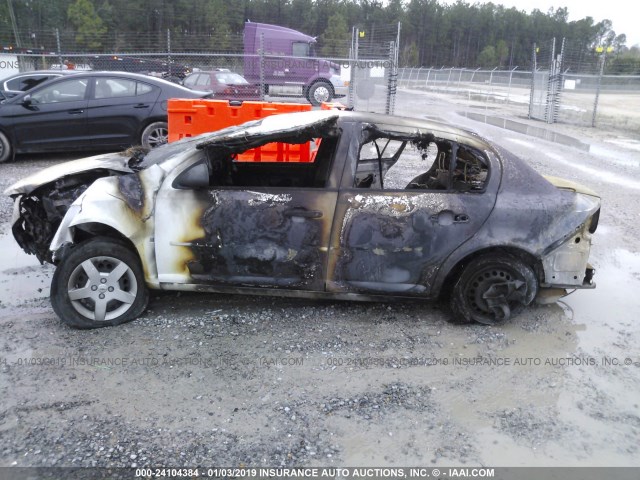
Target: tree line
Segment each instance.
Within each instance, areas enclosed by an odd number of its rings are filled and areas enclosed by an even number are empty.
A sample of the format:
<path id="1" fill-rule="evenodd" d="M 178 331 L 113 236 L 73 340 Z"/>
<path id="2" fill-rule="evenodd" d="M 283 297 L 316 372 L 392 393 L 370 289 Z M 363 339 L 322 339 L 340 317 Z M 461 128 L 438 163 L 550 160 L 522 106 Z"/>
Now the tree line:
<path id="1" fill-rule="evenodd" d="M 552 38 L 566 38 L 573 50 L 580 52 L 581 61 L 598 62 L 597 46 L 609 47 L 607 70 L 616 73 L 640 74 L 640 47 L 627 47 L 624 33 L 616 34 L 609 19 L 597 21 L 591 17 L 569 22 L 567 8 L 527 12 L 490 3 L 481 4 L 462 1 L 449 5 L 432 0 L 249 0 L 9 0 L 0 3 L 0 42 L 4 45 L 55 49 L 59 40 L 64 51 L 88 52 L 165 51 L 168 44 L 173 51 L 208 51 L 242 53 L 242 29 L 246 20 L 287 26 L 318 38 L 319 54 L 340 58 L 348 57 L 353 26 L 372 39 L 391 40 L 396 24 L 401 23 L 400 66 L 469 67 L 498 68 L 530 67 L 534 43 L 545 46 Z M 52 34 L 57 29 L 61 40 Z"/>

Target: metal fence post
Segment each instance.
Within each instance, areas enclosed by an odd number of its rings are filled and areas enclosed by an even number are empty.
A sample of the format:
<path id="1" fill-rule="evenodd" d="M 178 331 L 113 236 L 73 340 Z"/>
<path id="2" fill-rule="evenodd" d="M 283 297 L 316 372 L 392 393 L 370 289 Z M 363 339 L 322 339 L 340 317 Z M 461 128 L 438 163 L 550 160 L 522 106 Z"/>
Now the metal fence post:
<path id="1" fill-rule="evenodd" d="M 61 44 L 60 39 L 59 30 L 57 27 L 55 30 L 56 35 L 57 53 L 58 53 L 60 69 L 63 69 L 63 62 L 61 50 Z"/>
<path id="2" fill-rule="evenodd" d="M 265 67 L 264 44 L 264 33 L 261 33 L 260 36 L 259 61 L 259 66 L 260 88 L 260 100 L 263 101 L 265 100 Z"/>
<path id="3" fill-rule="evenodd" d="M 530 97 L 528 117 L 531 120 L 533 113 L 534 94 L 535 88 L 535 78 L 537 67 L 536 62 L 537 64 L 537 59 L 536 52 L 537 48 L 535 43 L 533 44 L 532 59 L 532 71 L 530 91 Z"/>
<path id="4" fill-rule="evenodd" d="M 171 33 L 170 29 L 167 29 L 167 61 L 168 75 L 168 79 L 170 80 L 172 76 L 171 55 Z"/>
<path id="5" fill-rule="evenodd" d="M 476 73 L 480 70 L 480 67 L 479 67 L 474 71 L 473 71 L 470 82 L 468 83 L 472 84 Z"/>
<path id="6" fill-rule="evenodd" d="M 348 92 L 348 107 L 354 110 L 356 101 L 356 71 L 358 60 L 358 50 L 359 46 L 358 41 L 358 30 L 355 26 L 352 29 L 352 39 L 350 61 L 350 80 Z"/>
<path id="7" fill-rule="evenodd" d="M 390 64 L 388 70 L 387 98 L 385 110 L 386 114 L 390 115 L 393 114 L 394 108 L 395 98 L 397 87 L 397 64 L 396 45 L 394 41 L 390 42 L 389 55 L 389 62 Z"/>
<path id="8" fill-rule="evenodd" d="M 428 71 L 427 78 L 425 84 L 425 89 L 428 89 L 429 80 L 431 71 L 431 66 Z"/>
<path id="9" fill-rule="evenodd" d="M 508 86 L 508 90 L 506 100 L 505 104 L 509 102 L 512 80 L 513 72 L 519 67 L 517 66 L 512 70 L 510 71 L 509 82 Z"/>
<path id="10" fill-rule="evenodd" d="M 385 106 L 385 112 L 387 115 L 390 114 L 391 106 L 391 100 L 392 78 L 393 74 L 391 65 L 392 61 L 393 42 L 390 42 L 389 48 L 388 57 L 387 61 L 389 62 L 389 66 L 385 69 L 386 73 L 387 87 Z"/>
<path id="11" fill-rule="evenodd" d="M 547 95 L 545 109 L 545 120 L 547 124 L 553 123 L 553 104 L 555 93 L 555 80 L 556 70 L 557 66 L 555 60 L 556 43 L 556 39 L 554 36 L 552 43 L 550 62 L 549 66 L 550 70 L 549 77 L 547 84 Z"/>
<path id="12" fill-rule="evenodd" d="M 597 110 L 598 106 L 602 80 L 604 72 L 605 61 L 606 57 L 606 48 L 602 54 L 601 60 L 600 71 L 598 76 L 596 92 L 594 103 L 593 113 L 592 118 L 592 127 L 595 127 L 596 121 Z"/>
<path id="13" fill-rule="evenodd" d="M 495 67 L 492 71 L 491 69 L 489 84 L 491 86 L 493 85 L 492 82 L 493 75 L 494 71 L 499 67 Z"/>
<path id="14" fill-rule="evenodd" d="M 553 60 L 557 68 L 557 72 L 555 80 L 555 84 L 554 97 L 552 107 L 552 123 L 555 123 L 558 119 L 559 114 L 563 88 L 564 88 L 564 62 L 566 38 L 563 37 L 560 52 L 560 54 Z"/>

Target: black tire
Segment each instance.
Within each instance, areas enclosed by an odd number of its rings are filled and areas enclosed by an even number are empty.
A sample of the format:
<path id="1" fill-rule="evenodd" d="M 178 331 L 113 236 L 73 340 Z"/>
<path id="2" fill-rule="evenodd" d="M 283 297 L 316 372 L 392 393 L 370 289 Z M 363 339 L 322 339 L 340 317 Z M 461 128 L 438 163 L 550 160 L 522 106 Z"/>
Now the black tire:
<path id="1" fill-rule="evenodd" d="M 167 122 L 153 122 L 144 129 L 141 136 L 141 145 L 146 148 L 152 149 L 167 143 L 168 139 L 168 126 Z"/>
<path id="2" fill-rule="evenodd" d="M 12 151 L 10 143 L 8 139 L 4 133 L 0 132 L 0 163 L 3 163 L 11 159 L 12 155 Z"/>
<path id="3" fill-rule="evenodd" d="M 307 94 L 307 98 L 312 105 L 317 106 L 321 105 L 322 102 L 329 102 L 333 99 L 334 95 L 333 88 L 331 84 L 325 81 L 317 81 L 309 88 Z"/>
<path id="4" fill-rule="evenodd" d="M 453 287 L 450 299 L 450 307 L 453 316 L 452 320 L 457 323 L 467 323 L 476 322 L 489 325 L 494 325 L 502 323 L 519 314 L 525 306 L 531 304 L 537 293 L 538 283 L 534 270 L 519 259 L 508 254 L 491 254 L 474 259 L 463 270 Z M 494 292 L 501 293 L 504 300 L 500 306 L 490 305 L 484 296 L 492 287 Z"/>
<path id="5" fill-rule="evenodd" d="M 69 251 L 55 271 L 52 281 L 50 298 L 54 311 L 64 323 L 74 328 L 91 329 L 117 325 L 131 321 L 140 315 L 146 308 L 149 296 L 140 262 L 138 256 L 121 241 L 107 237 L 95 237 L 80 244 Z"/>

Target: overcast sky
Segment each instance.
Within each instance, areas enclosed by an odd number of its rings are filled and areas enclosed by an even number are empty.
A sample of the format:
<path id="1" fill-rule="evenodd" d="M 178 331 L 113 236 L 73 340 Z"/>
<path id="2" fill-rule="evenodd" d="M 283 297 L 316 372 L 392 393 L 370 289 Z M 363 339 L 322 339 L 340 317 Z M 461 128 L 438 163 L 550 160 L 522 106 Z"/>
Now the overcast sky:
<path id="1" fill-rule="evenodd" d="M 627 38 L 626 46 L 630 47 L 636 44 L 640 44 L 640 2 L 633 0 L 604 0 L 598 1 L 590 0 L 493 0 L 493 4 L 501 4 L 508 8 L 515 7 L 519 10 L 523 10 L 529 13 L 536 8 L 546 13 L 550 7 L 557 8 L 568 7 L 569 21 L 574 21 L 589 16 L 593 17 L 594 24 L 606 18 L 613 22 L 613 30 L 618 34 L 625 33 Z M 479 3 L 489 3 L 484 0 L 466 0 L 468 4 Z M 456 0 L 440 0 L 448 4 L 455 3 Z"/>

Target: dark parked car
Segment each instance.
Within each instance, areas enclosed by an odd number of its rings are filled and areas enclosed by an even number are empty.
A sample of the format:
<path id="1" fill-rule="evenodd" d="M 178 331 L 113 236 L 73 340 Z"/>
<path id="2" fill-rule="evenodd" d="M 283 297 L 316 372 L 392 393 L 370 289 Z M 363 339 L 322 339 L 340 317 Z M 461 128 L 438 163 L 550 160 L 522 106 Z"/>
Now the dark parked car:
<path id="1" fill-rule="evenodd" d="M 594 192 L 568 181 L 540 175 L 521 160 L 466 131 L 436 122 L 353 112 L 315 111 L 275 116 L 180 141 L 132 157 L 117 153 L 57 165 L 16 183 L 5 192 L 14 198 L 13 234 L 22 249 L 56 265 L 51 291 L 52 307 L 63 321 L 75 327 L 92 328 L 128 322 L 141 314 L 147 305 L 148 288 L 365 300 L 381 298 L 432 299 L 447 293 L 455 320 L 490 324 L 504 322 L 540 295 L 546 302 L 565 293 L 564 288 L 593 288 L 593 270 L 587 262 L 600 211 L 600 199 Z M 311 161 L 303 163 L 239 161 L 239 153 L 274 142 L 284 143 L 283 148 L 309 148 Z"/>
<path id="2" fill-rule="evenodd" d="M 112 71 L 117 71 L 143 74 L 166 79 L 174 83 L 179 83 L 186 76 L 191 73 L 191 67 L 176 63 L 159 60 L 148 57 L 114 56 L 106 55 L 108 56 L 95 56 L 91 61 L 91 65 L 95 70 Z"/>
<path id="3" fill-rule="evenodd" d="M 212 92 L 215 99 L 236 100 L 260 100 L 260 94 L 259 86 L 250 84 L 243 76 L 225 69 L 210 71 L 202 71 L 191 74 L 184 79 L 183 85 L 194 90 Z"/>
<path id="4" fill-rule="evenodd" d="M 37 71 L 23 72 L 9 76 L 0 81 L 0 93 L 6 98 L 10 98 L 32 89 L 48 80 L 79 72 L 75 70 L 35 70 Z"/>
<path id="5" fill-rule="evenodd" d="M 8 100 L 0 105 L 0 162 L 8 160 L 16 153 L 81 150 L 119 149 L 141 144 L 149 149 L 167 142 L 167 99 L 172 98 L 198 98 L 207 96 L 167 81 L 136 74 L 109 72 L 90 72 L 61 77 Z"/>

